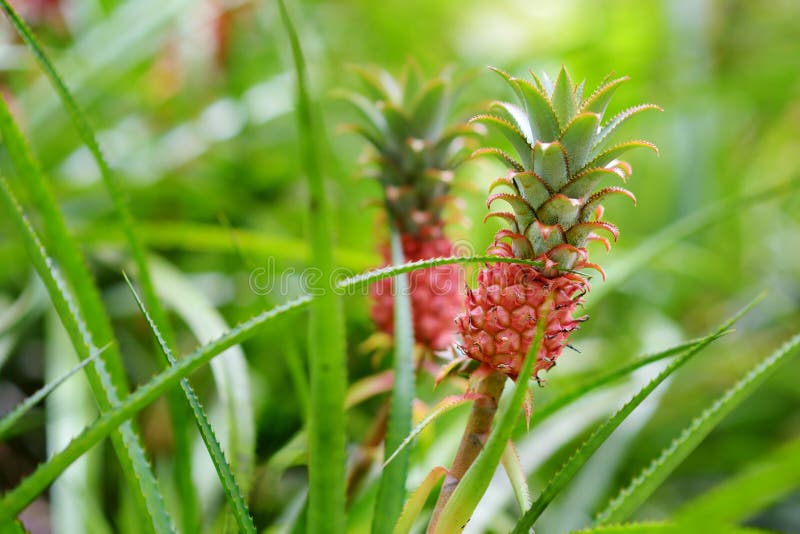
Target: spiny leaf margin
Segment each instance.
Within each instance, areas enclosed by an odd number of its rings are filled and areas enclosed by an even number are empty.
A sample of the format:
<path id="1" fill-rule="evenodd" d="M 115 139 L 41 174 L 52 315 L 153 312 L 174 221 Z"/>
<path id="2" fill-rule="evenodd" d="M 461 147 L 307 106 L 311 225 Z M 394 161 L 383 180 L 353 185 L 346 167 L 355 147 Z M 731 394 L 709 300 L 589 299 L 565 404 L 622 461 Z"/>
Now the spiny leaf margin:
<path id="1" fill-rule="evenodd" d="M 208 450 L 215 468 L 217 472 L 240 531 L 249 534 L 253 534 L 257 532 L 248 508 L 230 465 L 208 419 L 207 415 L 198 398 L 187 378 L 180 379 L 180 385 L 195 418 L 200 435 Z M 171 367 L 178 363 L 140 296 L 136 291 L 127 274 L 123 273 L 124 278 L 134 298 L 139 309 L 144 316 L 165 358 Z"/>
<path id="2" fill-rule="evenodd" d="M 618 494 L 598 516 L 595 523 L 600 525 L 623 520 L 636 510 L 639 506 L 658 486 L 703 440 L 728 414 L 742 402 L 792 355 L 800 344 L 800 332 L 788 340 L 768 357 L 756 365 L 741 379 L 718 398 L 685 428 L 673 442 Z"/>
<path id="3" fill-rule="evenodd" d="M 143 409 L 165 392 L 178 385 L 180 380 L 201 367 L 228 348 L 241 343 L 259 332 L 264 325 L 289 313 L 304 309 L 315 297 L 306 294 L 260 313 L 239 324 L 213 341 L 198 348 L 190 354 L 178 360 L 176 365 L 162 371 L 110 410 L 104 413 L 61 451 L 39 466 L 17 486 L 0 498 L 0 521 L 11 518 L 21 511 L 73 462 L 117 427 Z M 534 262 L 513 258 L 490 256 L 451 257 L 422 260 L 376 270 L 341 281 L 337 286 L 340 290 L 365 287 L 371 283 L 403 273 L 442 265 L 496 262 L 529 264 Z"/>
<path id="4" fill-rule="evenodd" d="M 528 532 L 540 515 L 594 453 L 619 426 L 660 384 L 692 358 L 696 354 L 712 342 L 714 336 L 709 336 L 706 340 L 696 345 L 674 360 L 662 371 L 640 390 L 614 414 L 593 432 L 576 450 L 547 484 L 531 507 L 520 519 L 513 531 L 514 534 L 524 534 Z M 717 329 L 714 335 L 718 335 L 727 330 L 762 299 L 764 295 L 759 295 Z"/>

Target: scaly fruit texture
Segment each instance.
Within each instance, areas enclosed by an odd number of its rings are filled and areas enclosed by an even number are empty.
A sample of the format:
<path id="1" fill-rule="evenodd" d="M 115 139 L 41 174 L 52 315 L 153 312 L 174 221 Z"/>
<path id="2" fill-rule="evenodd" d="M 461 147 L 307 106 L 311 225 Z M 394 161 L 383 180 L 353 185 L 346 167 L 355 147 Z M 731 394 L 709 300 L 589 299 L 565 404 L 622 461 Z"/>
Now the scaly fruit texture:
<path id="1" fill-rule="evenodd" d="M 457 317 L 456 323 L 463 340 L 461 347 L 465 354 L 489 367 L 516 378 L 534 336 L 538 320 L 546 315 L 545 337 L 536 361 L 535 372 L 548 369 L 554 365 L 570 335 L 586 317 L 573 317 L 589 286 L 586 279 L 572 270 L 589 267 L 604 273 L 599 265 L 589 262 L 586 243 L 597 240 L 610 250 L 609 236 L 617 240 L 618 227 L 602 219 L 602 201 L 612 195 L 624 195 L 635 201 L 633 194 L 620 186 L 600 186 L 607 178 L 627 180 L 632 167 L 617 158 L 632 148 L 643 147 L 658 151 L 652 143 L 636 140 L 613 144 L 608 141 L 616 129 L 630 117 L 644 110 L 661 108 L 649 103 L 626 109 L 604 122 L 603 118 L 613 93 L 627 78 L 605 79 L 594 92 L 584 98 L 583 83 L 575 86 L 563 66 L 555 82 L 533 75 L 533 82 L 496 70 L 514 91 L 521 104 L 494 102 L 490 112 L 473 118 L 496 128 L 507 138 L 515 151 L 516 157 L 498 148 L 480 148 L 475 155 L 491 155 L 500 159 L 509 170 L 490 185 L 490 193 L 503 186 L 508 191 L 490 194 L 486 205 L 491 209 L 497 201 L 505 201 L 512 211 L 492 211 L 486 218 L 496 217 L 507 221 L 510 228 L 499 230 L 489 252 L 495 255 L 537 261 L 539 265 L 500 263 L 489 265 L 479 273 L 477 289 L 468 291 L 465 312 Z"/>
<path id="2" fill-rule="evenodd" d="M 448 202 L 455 168 L 469 156 L 464 137 L 475 133 L 475 127 L 468 123 L 446 124 L 456 87 L 446 74 L 424 81 L 415 66 L 409 64 L 403 76 L 397 80 L 383 70 L 356 70 L 365 88 L 364 94 L 346 93 L 342 95 L 360 112 L 362 122 L 344 127 L 363 136 L 374 148 L 370 161 L 373 171 L 367 175 L 379 181 L 383 191 L 383 203 L 391 225 L 399 232 L 406 261 L 413 261 L 451 255 L 454 247 L 444 233 L 443 211 Z M 454 264 L 412 272 L 408 277 L 416 342 L 434 351 L 445 349 L 452 341 L 452 321 L 460 307 L 461 268 Z M 393 330 L 393 297 L 391 280 L 384 280 L 372 286 L 372 317 L 380 330 L 391 334 Z M 382 251 L 386 264 L 390 263 L 389 247 L 384 245 Z"/>

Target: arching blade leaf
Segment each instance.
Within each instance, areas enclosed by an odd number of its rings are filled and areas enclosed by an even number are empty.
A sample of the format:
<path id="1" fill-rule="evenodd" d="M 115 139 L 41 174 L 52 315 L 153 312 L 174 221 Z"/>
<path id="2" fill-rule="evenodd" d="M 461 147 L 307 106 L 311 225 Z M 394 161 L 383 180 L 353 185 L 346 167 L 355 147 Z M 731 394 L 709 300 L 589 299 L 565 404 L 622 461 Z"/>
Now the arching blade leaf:
<path id="1" fill-rule="evenodd" d="M 538 138 L 533 133 L 527 116 L 523 110 L 515 104 L 499 101 L 492 103 L 490 109 L 498 113 L 506 120 L 516 127 L 519 131 L 523 133 L 528 144 L 532 146 Z"/>
<path id="2" fill-rule="evenodd" d="M 558 192 L 562 193 L 573 198 L 588 198 L 595 191 L 598 184 L 604 177 L 611 177 L 615 179 L 619 178 L 618 174 L 612 170 L 605 168 L 596 168 L 592 169 L 587 169 L 572 177 Z"/>
<path id="3" fill-rule="evenodd" d="M 348 68 L 359 77 L 365 90 L 372 100 L 388 100 L 390 101 L 399 97 L 401 92 L 399 87 L 394 84 L 394 80 L 384 72 L 366 68 L 356 65 L 349 65 Z M 388 88 L 384 82 L 388 82 L 392 85 Z"/>
<path id="4" fill-rule="evenodd" d="M 406 502 L 393 530 L 393 534 L 406 534 L 410 532 L 414 522 L 419 515 L 430 493 L 438 482 L 444 477 L 447 472 L 446 468 L 440 466 L 432 469 L 425 478 L 418 488 L 414 491 Z"/>
<path id="5" fill-rule="evenodd" d="M 705 341 L 696 345 L 672 361 L 669 365 L 638 392 L 619 410 L 595 430 L 588 439 L 584 441 L 547 484 L 531 507 L 519 521 L 513 530 L 514 534 L 520 534 L 527 533 L 541 514 L 591 456 L 606 440 L 611 434 L 664 380 L 681 367 L 714 340 L 712 335 Z M 763 297 L 757 297 L 730 319 L 723 324 L 713 335 L 718 335 L 727 330 Z"/>
<path id="6" fill-rule="evenodd" d="M 800 438 L 795 438 L 761 457 L 757 457 L 741 471 L 695 499 L 677 511 L 674 515 L 676 522 L 687 527 L 698 527 L 740 522 L 767 508 L 784 496 L 800 487 Z"/>
<path id="7" fill-rule="evenodd" d="M 239 228 L 227 229 L 218 225 L 186 222 L 153 222 L 139 221 L 138 226 L 139 234 L 150 247 L 165 250 L 177 250 L 226 254 L 236 254 L 236 249 L 232 244 L 233 238 L 240 250 L 258 257 L 274 257 L 279 260 L 303 262 L 308 262 L 311 250 L 308 243 L 303 240 L 273 235 L 267 235 L 250 230 Z M 380 262 L 380 258 L 376 254 L 349 249 L 336 248 L 333 255 L 339 266 L 356 271 L 361 271 Z M 118 243 L 122 236 L 112 228 L 88 228 L 81 232 L 80 237 L 92 243 Z"/>
<path id="8" fill-rule="evenodd" d="M 602 117 L 604 115 L 611 98 L 616 91 L 620 84 L 630 79 L 626 76 L 612 80 L 599 86 L 584 102 L 580 111 L 588 111 L 596 113 Z"/>
<path id="9" fill-rule="evenodd" d="M 420 423 L 416 425 L 400 444 L 384 462 L 384 467 L 390 464 L 400 452 L 430 424 L 438 418 L 448 412 L 466 403 L 471 402 L 478 396 L 474 394 L 465 394 L 445 397 L 438 402 L 423 419 Z"/>
<path id="10" fill-rule="evenodd" d="M 595 142 L 598 147 L 597 151 L 594 153 L 599 153 L 601 146 L 614 132 L 618 127 L 631 117 L 643 111 L 650 110 L 664 111 L 661 107 L 654 104 L 642 104 L 627 109 L 619 113 L 610 119 L 600 130 L 597 134 Z"/>
<path id="11" fill-rule="evenodd" d="M 728 414 L 746 399 L 770 376 L 785 362 L 796 353 L 800 342 L 800 334 L 796 334 L 768 357 L 755 366 L 741 379 L 720 397 L 699 416 L 646 468 L 597 516 L 596 524 L 607 524 L 623 520 L 635 511 L 667 477 L 703 440 Z"/>
<path id="12" fill-rule="evenodd" d="M 487 114 L 482 114 L 473 118 L 471 122 L 482 122 L 491 126 L 500 132 L 511 144 L 516 152 L 524 168 L 530 168 L 533 163 L 531 148 L 525 134 L 510 122 L 498 116 Z"/>
<path id="13" fill-rule="evenodd" d="M 530 507 L 530 493 L 526 476 L 521 464 L 520 459 L 513 442 L 509 440 L 501 458 L 501 462 L 512 486 L 519 508 L 522 513 Z"/>
<path id="14" fill-rule="evenodd" d="M 648 148 L 658 154 L 658 149 L 654 144 L 644 140 L 630 140 L 614 145 L 604 150 L 592 158 L 590 162 L 585 165 L 586 168 L 600 167 L 604 167 L 630 150 L 637 148 Z"/>
<path id="15" fill-rule="evenodd" d="M 85 359 L 58 378 L 46 384 L 6 414 L 0 420 L 0 441 L 4 441 L 13 431 L 13 426 L 31 409 L 64 382 L 76 373 L 84 368 L 88 364 L 93 362 L 97 356 L 101 354 L 109 345 L 94 351 L 89 357 Z"/>
<path id="16" fill-rule="evenodd" d="M 249 369 L 242 347 L 236 346 L 226 351 L 211 363 L 211 369 L 218 395 L 218 401 L 224 415 L 224 426 L 218 429 L 218 434 L 228 453 L 230 466 L 245 494 L 249 491 L 250 483 L 254 470 L 256 437 Z M 166 302 L 185 323 L 201 344 L 212 340 L 229 329 L 224 319 L 203 294 L 177 269 L 161 258 L 153 257 L 150 263 L 159 296 Z M 213 461 L 216 453 L 208 449 Z M 200 413 L 191 406 L 192 412 Z"/>
<path id="17" fill-rule="evenodd" d="M 481 148 L 476 150 L 472 153 L 471 158 L 476 158 L 482 156 L 492 156 L 504 165 L 510 170 L 517 172 L 524 172 L 524 167 L 509 154 L 498 148 Z"/>
<path id="18" fill-rule="evenodd" d="M 533 136 L 535 141 L 550 142 L 556 140 L 559 135 L 559 129 L 556 115 L 549 101 L 542 91 L 526 80 L 517 79 L 513 79 L 509 82 L 524 102 Z"/>
<path id="19" fill-rule="evenodd" d="M 370 139 L 383 139 L 387 134 L 388 127 L 386 120 L 378 109 L 377 109 L 372 101 L 361 94 L 353 91 L 337 90 L 335 95 L 352 105 L 360 114 L 367 124 L 366 128 L 370 133 Z M 375 148 L 381 149 L 380 145 Z"/>
<path id="20" fill-rule="evenodd" d="M 580 385 L 561 394 L 552 400 L 537 408 L 534 413 L 533 425 L 537 424 L 569 404 L 581 398 L 587 394 L 603 386 L 614 382 L 630 374 L 634 371 L 646 365 L 678 354 L 705 342 L 712 342 L 725 335 L 730 334 L 734 330 L 729 330 L 719 333 L 689 341 L 637 359 L 619 368 L 601 375 L 584 384 Z"/>
<path id="21" fill-rule="evenodd" d="M 366 400 L 371 397 L 390 390 L 393 386 L 394 380 L 394 372 L 391 370 L 387 370 L 380 373 L 366 377 L 353 383 L 349 386 L 345 400 L 345 407 L 350 408 Z"/>
<path id="22" fill-rule="evenodd" d="M 184 378 L 179 382 L 194 416 L 201 436 L 210 454 L 241 533 L 255 534 L 256 530 L 243 496 L 230 466 L 209 422 L 206 414 L 196 394 L 186 378 Z M 174 366 L 177 362 L 158 328 L 155 324 L 146 307 L 127 276 L 123 276 L 141 312 L 144 316 L 166 360 L 170 366 Z"/>
<path id="23" fill-rule="evenodd" d="M 391 455 L 396 461 L 390 465 L 385 464 L 380 482 L 376 499 L 372 528 L 372 533 L 390 533 L 401 512 L 405 496 L 410 450 L 401 446 L 412 427 L 412 407 L 415 396 L 414 353 L 414 333 L 410 298 L 407 275 L 400 275 L 393 280 L 394 298 L 394 376 L 385 446 L 386 451 L 397 450 Z M 397 231 L 391 231 L 391 248 L 392 262 L 397 265 L 405 262 L 401 239 Z"/>

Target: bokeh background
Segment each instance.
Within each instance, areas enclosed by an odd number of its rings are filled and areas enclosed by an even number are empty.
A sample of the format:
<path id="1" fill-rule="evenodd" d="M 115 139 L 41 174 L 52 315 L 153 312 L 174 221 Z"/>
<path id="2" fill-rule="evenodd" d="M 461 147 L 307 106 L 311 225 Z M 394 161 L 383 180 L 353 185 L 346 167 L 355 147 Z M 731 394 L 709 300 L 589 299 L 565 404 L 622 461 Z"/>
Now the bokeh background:
<path id="1" fill-rule="evenodd" d="M 590 320 L 574 341 L 581 354 L 566 354 L 537 395 L 537 403 L 575 382 L 633 357 L 705 333 L 762 289 L 768 298 L 729 335 L 686 367 L 604 447 L 571 492 L 559 499 L 543 518 L 537 532 L 562 532 L 581 526 L 714 398 L 797 328 L 800 321 L 800 197 L 795 186 L 800 174 L 800 3 L 793 1 L 653 0 L 559 1 L 352 0 L 291 2 L 327 134 L 325 168 L 336 221 L 337 262 L 355 273 L 380 262 L 375 245 L 386 237 L 375 201 L 380 198 L 377 184 L 359 177 L 363 141 L 337 131 L 337 125 L 354 119 L 349 108 L 334 98 L 334 88 L 358 86 L 348 64 L 375 64 L 397 74 L 411 57 L 431 76 L 446 67 L 468 78 L 455 113 L 461 118 L 480 111 L 490 99 L 512 97 L 500 79 L 484 68 L 491 64 L 522 77 L 528 68 L 555 75 L 562 64 L 592 88 L 610 71 L 632 78 L 616 95 L 613 111 L 646 101 L 660 104 L 665 112 L 642 114 L 625 127 L 629 137 L 650 139 L 660 147 L 660 157 L 644 151 L 631 155 L 636 209 L 623 199 L 606 206 L 623 232 L 612 252 L 592 251 L 607 268 L 609 281 L 594 280 Z M 235 0 L 18 0 L 14 3 L 42 39 L 100 135 L 101 144 L 125 186 L 140 231 L 154 255 L 185 354 L 202 338 L 300 292 L 298 274 L 307 264 L 309 249 L 305 235 L 305 188 L 294 120 L 289 49 L 275 2 Z M 113 317 L 132 384 L 144 382 L 160 367 L 149 334 L 119 274 L 128 265 L 122 235 L 98 172 L 33 59 L 5 20 L 0 25 L 0 85 L 51 180 L 71 230 L 79 239 Z M 304 486 L 303 468 L 285 469 L 270 461 L 302 425 L 290 361 L 305 355 L 305 316 L 294 317 L 243 344 L 253 408 L 239 423 L 254 435 L 256 455 L 251 507 L 261 527 L 279 520 Z M 658 518 L 800 431 L 800 361 L 793 361 L 714 431 L 639 512 L 638 518 Z M 5 213 L 0 213 L 0 413 L 76 362 Z M 137 530 L 109 447 L 88 456 L 71 491 L 55 490 L 26 511 L 27 526 L 36 531 L 73 524 L 91 532 Z M 97 413 L 82 378 L 75 377 L 29 417 L 20 433 L 0 445 L 0 488 L 9 488 Z M 599 411 L 576 405 L 529 437 L 534 492 L 596 420 L 624 401 L 645 370 L 595 403 Z M 482 223 L 486 185 L 501 171 L 486 161 L 463 165 L 456 190 L 464 214 L 447 231 L 482 252 L 497 226 Z M 374 332 L 365 297 L 345 299 L 350 380 L 366 376 L 389 364 L 361 347 Z M 158 402 L 140 415 L 146 444 L 167 487 L 173 442 L 165 402 Z M 795 494 L 752 520 L 753 524 L 785 532 L 800 532 L 800 495 Z M 414 461 L 423 474 L 460 420 L 461 410 L 420 442 Z M 250 288 L 250 272 L 265 265 L 290 274 L 285 287 L 260 296 Z M 197 460 L 211 531 L 221 498 L 209 466 Z M 512 501 L 506 498 L 475 521 L 489 533 L 514 520 Z M 207 404 L 224 404 L 207 369 L 192 378 Z M 352 412 L 350 434 L 355 441 L 368 429 L 375 404 Z M 0 144 L 0 171 L 13 172 Z"/>

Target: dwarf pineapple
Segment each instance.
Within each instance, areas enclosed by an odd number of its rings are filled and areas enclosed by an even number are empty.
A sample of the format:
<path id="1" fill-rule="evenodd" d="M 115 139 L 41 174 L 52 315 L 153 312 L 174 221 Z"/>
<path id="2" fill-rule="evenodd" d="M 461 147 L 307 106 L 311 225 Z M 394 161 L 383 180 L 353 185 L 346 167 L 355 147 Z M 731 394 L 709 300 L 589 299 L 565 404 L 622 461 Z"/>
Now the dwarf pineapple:
<path id="1" fill-rule="evenodd" d="M 357 109 L 364 120 L 359 124 L 345 126 L 364 137 L 373 147 L 374 155 L 370 160 L 375 169 L 369 176 L 378 180 L 383 190 L 383 203 L 390 222 L 400 235 L 405 259 L 412 261 L 452 255 L 454 246 L 444 233 L 443 209 L 450 199 L 449 194 L 455 168 L 466 158 L 465 137 L 474 132 L 474 127 L 466 122 L 447 126 L 447 120 L 454 95 L 454 85 L 445 73 L 423 83 L 414 65 L 409 65 L 401 78 L 397 80 L 382 70 L 356 70 L 367 88 L 364 94 L 347 93 L 343 95 Z M 453 329 L 452 322 L 460 307 L 461 268 L 454 264 L 410 272 L 409 282 L 414 330 L 417 343 L 430 350 L 442 350 L 451 344 Z M 393 332 L 393 301 L 391 280 L 384 280 L 373 285 L 370 292 L 373 300 L 371 315 L 380 330 L 389 333 Z M 390 262 L 389 246 L 383 244 L 382 253 L 386 263 Z"/>
<path id="2" fill-rule="evenodd" d="M 552 367 L 569 337 L 585 318 L 573 315 L 589 287 L 585 278 L 573 270 L 583 268 L 594 268 L 604 275 L 601 267 L 589 261 L 586 245 L 590 241 L 600 241 L 608 251 L 610 242 L 601 232 L 617 240 L 618 228 L 602 219 L 602 201 L 611 195 L 625 195 L 635 202 L 633 194 L 617 185 L 598 188 L 606 178 L 627 180 L 631 173 L 630 166 L 617 158 L 630 149 L 644 147 L 657 151 L 653 143 L 637 140 L 614 144 L 607 142 L 615 130 L 628 118 L 641 111 L 660 108 L 651 104 L 639 105 L 625 110 L 604 122 L 603 117 L 613 93 L 628 78 L 606 79 L 592 94 L 584 99 L 583 84 L 574 85 L 563 66 L 555 82 L 533 75 L 532 83 L 496 70 L 512 88 L 522 105 L 500 102 L 492 103 L 492 112 L 472 119 L 496 127 L 512 144 L 516 157 L 498 148 L 481 148 L 475 155 L 491 155 L 500 159 L 509 170 L 490 185 L 490 193 L 503 186 L 508 191 L 490 194 L 486 204 L 490 209 L 499 201 L 505 201 L 512 211 L 492 211 L 486 218 L 496 217 L 507 221 L 510 227 L 497 232 L 489 254 L 539 261 L 539 268 L 528 264 L 496 263 L 485 267 L 479 272 L 477 289 L 467 291 L 465 310 L 455 321 L 462 338 L 462 351 L 489 369 L 516 378 L 533 339 L 538 318 L 548 312 L 544 338 L 535 366 L 535 373 Z"/>

